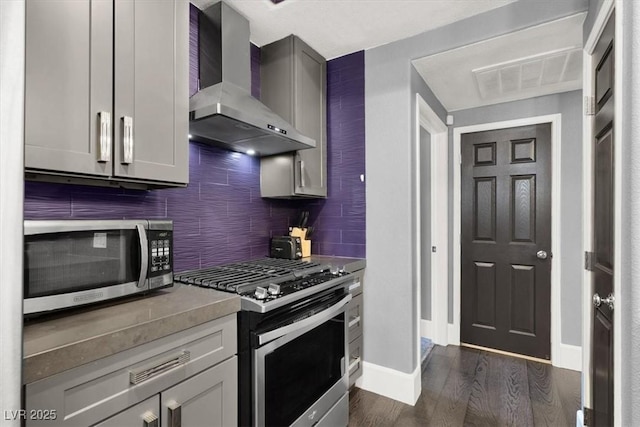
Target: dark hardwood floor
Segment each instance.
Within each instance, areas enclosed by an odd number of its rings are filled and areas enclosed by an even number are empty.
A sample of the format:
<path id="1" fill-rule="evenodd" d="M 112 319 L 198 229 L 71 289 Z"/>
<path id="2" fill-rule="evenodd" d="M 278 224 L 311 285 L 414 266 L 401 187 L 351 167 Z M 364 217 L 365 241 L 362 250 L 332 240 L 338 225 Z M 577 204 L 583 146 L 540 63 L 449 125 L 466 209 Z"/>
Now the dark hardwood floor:
<path id="1" fill-rule="evenodd" d="M 422 392 L 415 406 L 407 405 L 354 387 L 350 394 L 350 427 L 369 426 L 575 426 L 576 411 L 580 408 L 580 373 L 522 359 L 456 346 L 435 346 L 423 364 L 422 381 Z"/>

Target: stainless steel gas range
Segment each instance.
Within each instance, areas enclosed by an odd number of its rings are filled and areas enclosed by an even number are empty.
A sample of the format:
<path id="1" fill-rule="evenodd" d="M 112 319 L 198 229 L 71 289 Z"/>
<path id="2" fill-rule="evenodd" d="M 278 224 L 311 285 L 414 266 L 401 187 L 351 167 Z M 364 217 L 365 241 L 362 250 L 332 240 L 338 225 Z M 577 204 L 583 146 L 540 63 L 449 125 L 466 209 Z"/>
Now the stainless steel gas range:
<path id="1" fill-rule="evenodd" d="M 351 299 L 348 289 L 356 280 L 354 275 L 333 269 L 326 265 L 305 261 L 265 258 L 248 262 L 230 264 L 175 274 L 175 280 L 183 283 L 237 293 L 242 297 L 241 310 L 238 316 L 239 402 L 239 424 L 243 426 L 346 426 L 348 422 L 348 374 L 346 305 Z"/>

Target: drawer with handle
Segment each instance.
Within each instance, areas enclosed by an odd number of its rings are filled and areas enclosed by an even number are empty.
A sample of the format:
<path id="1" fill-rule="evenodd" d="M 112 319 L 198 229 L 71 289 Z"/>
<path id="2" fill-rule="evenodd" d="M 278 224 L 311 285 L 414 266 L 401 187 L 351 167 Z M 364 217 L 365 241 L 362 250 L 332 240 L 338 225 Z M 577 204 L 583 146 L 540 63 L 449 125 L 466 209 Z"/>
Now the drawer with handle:
<path id="1" fill-rule="evenodd" d="M 233 314 L 104 358 L 26 385 L 25 390 L 25 405 L 27 410 L 55 410 L 56 420 L 27 420 L 26 426 L 82 426 L 93 425 L 102 421 L 225 360 L 237 353 L 237 336 L 236 315 Z M 151 419 L 149 425 L 155 425 Z"/>

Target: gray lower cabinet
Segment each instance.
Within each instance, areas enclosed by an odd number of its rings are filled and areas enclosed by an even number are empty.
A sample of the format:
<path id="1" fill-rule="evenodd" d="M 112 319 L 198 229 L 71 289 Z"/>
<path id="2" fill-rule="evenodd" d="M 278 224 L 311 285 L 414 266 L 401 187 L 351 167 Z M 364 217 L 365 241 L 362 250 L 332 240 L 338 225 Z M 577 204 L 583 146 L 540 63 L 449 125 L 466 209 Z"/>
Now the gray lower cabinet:
<path id="1" fill-rule="evenodd" d="M 325 198 L 327 194 L 326 159 L 327 155 L 326 126 L 326 60 L 298 37 L 292 35 L 261 48 L 261 101 L 288 121 L 300 132 L 316 140 L 316 147 L 292 153 L 261 158 L 261 197 L 282 198 Z"/>
<path id="2" fill-rule="evenodd" d="M 28 178 L 44 179 L 61 176 L 108 181 L 176 185 L 188 183 L 188 54 L 189 8 L 187 0 L 60 0 L 56 1 L 26 0 L 25 165 Z"/>
<path id="3" fill-rule="evenodd" d="M 349 364 L 348 368 L 349 372 L 349 387 L 353 386 L 358 378 L 362 376 L 362 366 L 363 356 L 362 352 L 363 344 L 363 325 L 364 321 L 363 310 L 363 300 L 364 270 L 358 270 L 353 273 L 358 277 L 354 284 L 350 286 L 350 291 L 352 299 L 347 306 L 347 319 L 349 323 L 348 339 L 349 345 Z"/>
<path id="4" fill-rule="evenodd" d="M 129 426 L 152 427 L 169 427 L 232 426 L 237 424 L 237 338 L 236 315 L 233 314 L 69 370 L 25 385 L 26 426 L 84 426 L 117 427 Z"/>
<path id="5" fill-rule="evenodd" d="M 207 426 L 216 427 L 233 426 L 237 424 L 237 400 L 238 396 L 237 377 L 237 357 L 232 358 L 161 393 L 162 402 L 162 427 L 197 426 Z"/>
<path id="6" fill-rule="evenodd" d="M 160 419 L 158 414 L 160 413 L 160 397 L 157 395 L 127 409 L 122 412 L 94 425 L 93 427 L 122 427 L 126 426 L 137 427 L 160 427 Z"/>

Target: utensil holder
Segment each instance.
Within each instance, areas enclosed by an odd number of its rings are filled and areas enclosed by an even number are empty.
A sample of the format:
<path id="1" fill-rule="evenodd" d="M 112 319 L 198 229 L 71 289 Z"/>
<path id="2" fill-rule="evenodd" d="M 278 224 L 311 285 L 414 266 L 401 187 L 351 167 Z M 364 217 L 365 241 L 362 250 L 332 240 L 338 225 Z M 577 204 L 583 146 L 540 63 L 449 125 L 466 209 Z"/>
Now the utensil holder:
<path id="1" fill-rule="evenodd" d="M 301 241 L 301 250 L 303 258 L 311 256 L 311 240 L 306 239 L 307 228 L 290 227 L 289 235 L 293 237 L 300 237 Z"/>

